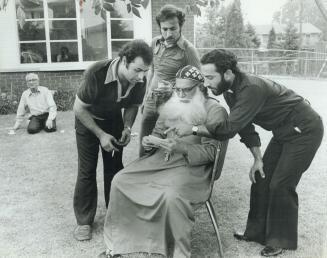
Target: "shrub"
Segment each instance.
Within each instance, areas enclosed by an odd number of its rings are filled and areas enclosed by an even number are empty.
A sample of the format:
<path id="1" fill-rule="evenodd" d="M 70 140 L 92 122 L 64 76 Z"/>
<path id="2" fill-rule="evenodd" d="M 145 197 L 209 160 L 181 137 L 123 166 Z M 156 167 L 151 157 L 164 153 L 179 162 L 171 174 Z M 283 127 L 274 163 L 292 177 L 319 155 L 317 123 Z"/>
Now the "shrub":
<path id="1" fill-rule="evenodd" d="M 17 108 L 19 103 L 17 100 L 16 101 L 14 96 L 13 98 L 5 93 L 1 93 L 0 104 L 0 115 L 4 115 L 9 114 L 16 113 Z"/>
<path id="2" fill-rule="evenodd" d="M 76 90 L 72 89 L 60 89 L 54 92 L 54 100 L 57 106 L 57 110 L 59 111 L 63 111 L 72 110 L 73 106 L 75 100 Z"/>

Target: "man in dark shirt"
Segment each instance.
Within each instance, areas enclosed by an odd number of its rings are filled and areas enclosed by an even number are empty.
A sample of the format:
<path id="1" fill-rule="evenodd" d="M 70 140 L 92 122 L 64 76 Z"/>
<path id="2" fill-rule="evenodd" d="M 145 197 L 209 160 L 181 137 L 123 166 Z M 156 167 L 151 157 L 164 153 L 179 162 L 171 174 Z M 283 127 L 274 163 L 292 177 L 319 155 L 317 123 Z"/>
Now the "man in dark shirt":
<path id="1" fill-rule="evenodd" d="M 264 256 L 271 256 L 279 254 L 285 249 L 295 250 L 297 246 L 298 199 L 296 191 L 296 187 L 302 175 L 309 167 L 322 140 L 323 134 L 323 124 L 321 118 L 301 96 L 279 84 L 270 80 L 253 75 L 243 73 L 238 69 L 236 56 L 229 51 L 217 49 L 203 56 L 201 60 L 201 70 L 205 78 L 205 86 L 211 89 L 214 95 L 223 94 L 226 101 L 230 108 L 230 114 L 228 119 L 219 124 L 193 125 L 181 125 L 168 130 L 175 129 L 180 136 L 192 134 L 211 135 L 217 139 L 222 140 L 234 137 L 237 133 L 241 136 L 241 140 L 250 150 L 254 157 L 254 163 L 250 171 L 250 178 L 252 182 L 249 214 L 245 233 L 235 233 L 234 237 L 241 240 L 258 242 L 266 246 L 260 253 Z M 272 131 L 273 135 L 262 159 L 260 148 L 260 138 L 253 125 L 256 124 L 267 130 Z"/>
<path id="2" fill-rule="evenodd" d="M 74 232 L 74 236 L 78 241 L 91 239 L 91 227 L 96 213 L 97 203 L 97 194 L 96 171 L 99 148 L 100 145 L 102 152 L 104 172 L 104 187 L 106 206 L 108 206 L 111 181 L 114 175 L 123 168 L 122 159 L 123 147 L 127 145 L 130 140 L 131 128 L 135 120 L 138 110 L 138 106 L 142 104 L 146 88 L 145 72 L 146 74 L 152 61 L 152 50 L 144 41 L 136 40 L 128 43 L 122 48 L 118 58 L 111 60 L 99 61 L 85 71 L 82 83 L 77 93 L 74 106 L 76 135 L 78 154 L 78 173 L 74 196 L 74 210 L 77 222 L 77 226 Z M 122 108 L 124 111 L 122 115 Z"/>
<path id="3" fill-rule="evenodd" d="M 172 91 L 171 87 L 174 83 L 176 78 L 176 74 L 179 69 L 187 65 L 191 65 L 200 68 L 200 61 L 197 53 L 193 45 L 182 36 L 182 28 L 185 21 L 185 13 L 180 9 L 172 5 L 164 5 L 156 16 L 156 21 L 161 31 L 161 35 L 154 38 L 152 42 L 153 54 L 154 55 L 153 64 L 149 72 L 148 80 L 147 93 L 144 101 L 144 105 L 142 117 L 140 137 L 140 143 L 142 142 L 142 138 L 151 134 L 159 115 L 157 111 L 157 106 L 165 102 L 165 100 L 169 98 Z M 144 156 L 144 149 L 141 143 L 140 146 L 140 156 Z"/>

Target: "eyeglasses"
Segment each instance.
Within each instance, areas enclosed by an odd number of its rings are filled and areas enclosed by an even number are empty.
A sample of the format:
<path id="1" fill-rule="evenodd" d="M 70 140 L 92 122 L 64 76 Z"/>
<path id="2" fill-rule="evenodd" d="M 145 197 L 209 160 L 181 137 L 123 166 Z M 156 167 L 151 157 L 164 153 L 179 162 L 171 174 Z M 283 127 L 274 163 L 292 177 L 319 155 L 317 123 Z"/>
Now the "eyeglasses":
<path id="1" fill-rule="evenodd" d="M 197 85 L 192 86 L 187 88 L 178 88 L 174 86 L 173 89 L 175 91 L 178 93 L 188 93 L 192 91 Z"/>

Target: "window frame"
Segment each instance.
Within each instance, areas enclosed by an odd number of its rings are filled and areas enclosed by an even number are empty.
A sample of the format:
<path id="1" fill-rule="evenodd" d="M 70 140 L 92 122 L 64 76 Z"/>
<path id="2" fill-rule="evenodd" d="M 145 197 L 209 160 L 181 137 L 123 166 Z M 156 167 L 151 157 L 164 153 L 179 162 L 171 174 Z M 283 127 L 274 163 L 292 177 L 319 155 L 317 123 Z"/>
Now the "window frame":
<path id="1" fill-rule="evenodd" d="M 74 0 L 75 4 L 76 14 L 76 18 L 49 18 L 48 11 L 48 4 L 47 0 L 43 0 L 43 6 L 44 18 L 28 19 L 24 21 L 44 21 L 45 31 L 45 40 L 25 41 L 27 40 L 21 41 L 19 38 L 19 33 L 18 22 L 16 11 L 16 1 L 12 1 L 13 6 L 15 14 L 15 26 L 17 37 L 17 48 L 19 58 L 20 56 L 20 43 L 46 43 L 46 48 L 47 62 L 41 63 L 20 63 L 20 59 L 14 69 L 13 68 L 5 69 L 1 69 L 1 71 L 54 71 L 77 70 L 84 70 L 89 66 L 97 61 L 82 61 L 83 57 L 81 22 L 81 16 L 79 2 L 78 0 Z M 108 59 L 112 59 L 112 42 L 119 41 L 130 41 L 136 38 L 135 31 L 135 19 L 140 19 L 134 15 L 131 16 L 131 18 L 110 18 L 110 12 L 106 12 L 107 40 L 107 47 Z M 50 31 L 49 22 L 54 20 L 72 20 L 76 21 L 77 35 L 77 39 L 61 40 L 50 40 Z M 74 62 L 52 62 L 51 57 L 51 44 L 56 42 L 77 42 L 78 57 L 78 61 Z M 111 20 L 133 21 L 133 38 L 115 39 L 111 39 Z M 151 4 L 146 8 L 149 8 L 151 14 Z M 149 23 L 146 19 L 143 23 Z"/>

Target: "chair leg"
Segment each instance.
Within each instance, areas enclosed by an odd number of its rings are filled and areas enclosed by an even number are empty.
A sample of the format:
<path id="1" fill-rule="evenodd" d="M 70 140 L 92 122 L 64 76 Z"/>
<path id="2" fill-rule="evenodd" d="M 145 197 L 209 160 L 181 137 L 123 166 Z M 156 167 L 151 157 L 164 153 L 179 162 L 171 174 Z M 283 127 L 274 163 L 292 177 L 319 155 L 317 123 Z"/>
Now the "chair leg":
<path id="1" fill-rule="evenodd" d="M 218 247 L 218 255 L 222 258 L 224 257 L 221 240 L 218 227 L 217 218 L 214 209 L 210 200 L 209 200 L 205 202 L 207 210 L 208 210 L 210 218 L 211 218 L 212 224 L 213 224 L 217 239 Z"/>

